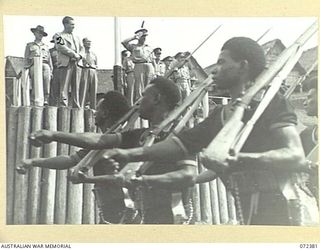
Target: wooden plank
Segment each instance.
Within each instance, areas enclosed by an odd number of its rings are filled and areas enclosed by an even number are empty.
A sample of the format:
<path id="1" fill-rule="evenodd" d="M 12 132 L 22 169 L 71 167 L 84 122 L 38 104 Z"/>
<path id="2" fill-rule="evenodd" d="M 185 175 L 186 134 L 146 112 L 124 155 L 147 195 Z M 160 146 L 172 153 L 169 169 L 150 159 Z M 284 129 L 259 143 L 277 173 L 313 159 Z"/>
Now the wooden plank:
<path id="1" fill-rule="evenodd" d="M 92 190 L 93 188 L 93 184 L 84 184 L 83 187 L 83 208 L 82 223 L 85 224 L 94 224 L 95 222 L 95 204 L 94 196 Z M 94 119 L 93 112 L 92 110 L 85 110 L 84 117 L 85 117 L 84 122 L 85 120 L 85 131 L 88 132 L 95 132 L 96 130 Z M 92 169 L 90 169 L 89 175 L 92 175 Z"/>
<path id="2" fill-rule="evenodd" d="M 66 223 L 69 224 L 81 224 L 82 222 L 82 215 L 83 193 L 83 184 L 73 184 L 70 182 L 68 182 L 68 187 L 67 198 L 68 196 L 67 205 L 67 212 Z M 83 132 L 84 130 L 84 114 L 83 109 L 79 109 L 75 108 L 71 110 L 71 132 Z M 75 153 L 78 148 L 73 146 L 70 146 L 70 154 L 71 154 Z M 69 174 L 72 174 L 70 173 L 73 170 L 69 170 Z"/>
<path id="3" fill-rule="evenodd" d="M 220 216 L 221 224 L 227 224 L 229 219 L 228 212 L 227 197 L 226 193 L 226 189 L 223 183 L 220 178 L 217 178 L 217 184 L 219 200 L 220 212 Z"/>
<path id="4" fill-rule="evenodd" d="M 217 225 L 220 224 L 221 224 L 220 217 L 219 200 L 218 195 L 217 184 L 217 180 L 212 180 L 214 181 L 209 182 L 210 188 L 211 203 L 211 207 L 213 219 L 213 224 Z"/>
<path id="5" fill-rule="evenodd" d="M 200 185 L 200 198 L 201 216 L 201 220 L 206 224 L 212 224 L 212 214 L 211 209 L 210 190 L 209 183 L 203 183 L 201 184 Z M 200 173 L 204 171 L 205 170 L 203 166 L 201 164 L 199 160 Z"/>
<path id="6" fill-rule="evenodd" d="M 56 172 L 56 186 L 55 203 L 55 207 L 54 224 L 66 224 L 67 200 L 67 185 L 68 187 L 67 178 L 68 170 L 60 170 Z M 71 109 L 67 107 L 60 107 L 58 110 L 58 122 L 57 126 L 59 131 L 70 132 L 70 123 Z M 69 155 L 69 144 L 59 143 L 57 145 L 57 155 Z"/>
<path id="7" fill-rule="evenodd" d="M 41 197 L 41 201 L 40 224 L 54 224 L 54 211 L 56 179 L 56 170 L 48 169 L 42 169 L 42 184 Z M 57 107 L 48 106 L 44 110 L 44 128 L 53 131 L 57 131 Z M 43 157 L 48 158 L 56 156 L 57 152 L 57 142 L 52 142 L 44 145 L 43 150 Z"/>
<path id="8" fill-rule="evenodd" d="M 8 114 L 6 128 L 7 126 L 7 136 L 6 147 L 7 145 L 6 151 L 7 155 L 6 188 L 6 224 L 13 224 L 14 199 L 14 188 L 15 184 L 14 181 L 16 161 L 17 134 L 18 124 L 18 107 L 10 107 L 7 111 Z"/>
<path id="9" fill-rule="evenodd" d="M 27 224 L 38 224 L 40 219 L 40 208 L 41 186 L 41 177 L 42 169 L 38 167 L 32 167 L 29 172 L 29 191 L 27 209 Z M 43 113 L 43 107 L 33 107 L 31 112 L 32 122 L 31 128 L 32 132 L 42 129 Z M 30 158 L 41 158 L 41 147 L 34 147 L 30 146 Z"/>
<path id="10" fill-rule="evenodd" d="M 14 211 L 13 224 L 27 224 L 27 211 L 28 189 L 28 173 L 24 175 L 19 174 L 15 172 L 15 178 L 14 201 Z M 29 158 L 29 147 L 28 136 L 30 132 L 30 123 L 31 107 L 20 107 L 18 111 L 18 125 L 17 136 L 16 159 L 16 165 L 20 163 L 24 159 Z"/>

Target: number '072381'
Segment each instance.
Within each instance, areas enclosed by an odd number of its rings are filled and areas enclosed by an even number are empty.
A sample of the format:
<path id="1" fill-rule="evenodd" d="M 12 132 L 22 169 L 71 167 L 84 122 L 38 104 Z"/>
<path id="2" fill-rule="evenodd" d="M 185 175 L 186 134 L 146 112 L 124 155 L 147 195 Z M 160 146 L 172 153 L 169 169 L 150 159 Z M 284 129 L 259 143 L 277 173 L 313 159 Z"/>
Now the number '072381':
<path id="1" fill-rule="evenodd" d="M 311 244 L 303 243 L 305 244 L 300 244 L 299 247 L 303 249 L 317 249 L 318 247 L 318 245 L 316 244 Z"/>

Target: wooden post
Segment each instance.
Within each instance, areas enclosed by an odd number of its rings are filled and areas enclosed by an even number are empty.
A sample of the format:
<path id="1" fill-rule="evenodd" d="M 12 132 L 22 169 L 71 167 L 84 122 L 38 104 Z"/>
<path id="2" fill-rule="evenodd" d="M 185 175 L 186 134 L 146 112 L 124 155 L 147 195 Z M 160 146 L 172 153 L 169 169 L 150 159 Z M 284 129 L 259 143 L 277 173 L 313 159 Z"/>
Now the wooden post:
<path id="1" fill-rule="evenodd" d="M 37 106 L 43 106 L 44 102 L 43 82 L 43 74 L 42 63 L 42 59 L 41 52 L 39 57 L 34 57 L 33 59 L 34 63 L 33 67 L 34 73 L 33 85 L 35 98 L 34 96 L 34 104 Z"/>
<path id="2" fill-rule="evenodd" d="M 220 219 L 222 224 L 227 224 L 229 219 L 228 216 L 228 207 L 227 202 L 226 189 L 223 183 L 220 178 L 217 178 L 217 184 L 219 197 L 220 215 Z"/>
<path id="3" fill-rule="evenodd" d="M 14 78 L 13 79 L 13 106 L 21 106 L 21 96 L 18 94 L 21 94 L 21 90 L 19 93 L 20 81 L 20 79 Z"/>
<path id="4" fill-rule="evenodd" d="M 200 188 L 199 184 L 196 184 L 193 190 L 193 201 L 194 213 L 196 223 L 201 221 L 201 214 L 200 197 Z M 199 174 L 199 168 L 197 168 L 197 174 Z"/>
<path id="5" fill-rule="evenodd" d="M 25 106 L 30 106 L 30 84 L 29 73 L 29 69 L 22 69 L 22 73 L 21 77 L 22 81 L 22 105 Z"/>
<path id="6" fill-rule="evenodd" d="M 59 170 L 56 174 L 56 188 L 55 203 L 55 207 L 54 224 L 66 224 L 67 198 L 67 176 L 68 170 Z M 58 110 L 58 131 L 70 132 L 70 114 L 71 109 L 67 107 L 60 107 Z M 69 155 L 69 145 L 62 143 L 58 143 L 57 148 L 57 155 Z"/>
<path id="7" fill-rule="evenodd" d="M 95 222 L 95 203 L 94 196 L 92 191 L 93 187 L 93 184 L 84 184 L 83 187 L 83 210 L 82 223 L 85 224 L 94 224 Z M 85 115 L 85 131 L 90 132 L 94 132 L 96 131 L 96 127 L 94 125 L 94 119 L 92 110 L 85 110 L 84 117 Z M 92 175 L 93 169 L 89 169 L 89 174 Z"/>
<path id="8" fill-rule="evenodd" d="M 234 198 L 231 192 L 227 190 L 227 198 L 228 210 L 229 220 L 229 224 L 238 224 L 236 214 L 235 203 Z"/>
<path id="9" fill-rule="evenodd" d="M 213 220 L 213 224 L 217 224 L 215 225 L 221 224 L 220 216 L 218 192 L 217 187 L 217 180 L 212 180 L 214 181 L 209 182 L 210 187 L 211 205 L 212 214 Z"/>
<path id="10" fill-rule="evenodd" d="M 28 173 L 24 175 L 19 174 L 15 172 L 15 178 L 14 201 L 14 213 L 13 224 L 27 224 L 27 211 L 28 189 Z M 30 132 L 30 121 L 31 107 L 20 107 L 18 111 L 18 124 L 17 137 L 16 160 L 16 165 L 20 163 L 24 159 L 28 158 L 29 156 L 28 152 L 29 148 L 28 136 Z"/>
<path id="11" fill-rule="evenodd" d="M 27 224 L 39 224 L 40 213 L 41 181 L 41 175 L 42 169 L 38 167 L 32 167 L 29 172 L 29 192 L 27 210 Z M 32 132 L 42 129 L 43 113 L 43 107 L 32 107 L 32 124 L 31 126 Z M 41 147 L 31 147 L 30 158 L 41 158 Z"/>
<path id="12" fill-rule="evenodd" d="M 212 224 L 212 216 L 211 207 L 210 194 L 209 183 L 203 183 L 201 184 L 200 185 L 200 196 L 201 216 L 201 220 L 207 224 Z M 201 165 L 200 161 L 198 161 L 199 163 L 200 173 L 204 171 L 204 167 Z"/>
<path id="13" fill-rule="evenodd" d="M 54 204 L 55 198 L 56 176 L 56 170 L 48 169 L 42 169 L 42 179 L 41 202 L 40 223 L 47 224 L 54 224 Z M 48 106 L 44 110 L 44 128 L 53 131 L 57 131 L 57 107 Z M 44 145 L 43 150 L 43 157 L 48 158 L 56 156 L 57 152 L 57 142 L 52 142 Z"/>
<path id="14" fill-rule="evenodd" d="M 113 71 L 113 73 L 114 89 L 122 93 L 123 93 L 122 87 L 123 85 L 123 80 L 121 62 L 121 54 L 120 50 L 121 46 L 120 35 L 120 25 L 118 17 L 114 17 L 114 33 L 115 41 L 114 39 L 115 51 L 115 61 Z"/>
<path id="15" fill-rule="evenodd" d="M 68 191 L 67 198 L 68 196 L 67 205 L 67 214 L 66 223 L 69 224 L 81 224 L 82 222 L 82 216 L 83 194 L 83 184 L 73 184 L 70 182 L 68 182 Z M 84 130 L 84 116 L 83 109 L 77 109 L 75 108 L 71 110 L 71 132 L 83 132 Z M 70 154 L 71 154 L 75 153 L 78 148 L 73 146 L 70 146 Z M 70 175 L 72 170 L 68 170 Z"/>
<path id="16" fill-rule="evenodd" d="M 18 118 L 18 107 L 11 107 L 7 109 L 8 115 L 6 127 L 7 127 L 7 139 L 6 143 L 7 149 L 7 158 L 6 193 L 6 224 L 13 224 L 14 200 L 14 192 L 15 194 L 14 188 L 15 184 L 14 181 L 16 162 L 16 154 L 17 140 Z"/>

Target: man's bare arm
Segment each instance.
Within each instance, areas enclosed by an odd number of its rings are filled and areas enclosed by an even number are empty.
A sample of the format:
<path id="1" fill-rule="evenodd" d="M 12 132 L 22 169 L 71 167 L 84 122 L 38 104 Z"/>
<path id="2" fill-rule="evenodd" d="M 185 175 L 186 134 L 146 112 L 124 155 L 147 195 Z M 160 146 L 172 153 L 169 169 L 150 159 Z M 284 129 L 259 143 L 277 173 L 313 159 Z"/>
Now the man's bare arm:
<path id="1" fill-rule="evenodd" d="M 53 141 L 64 143 L 75 146 L 83 148 L 92 149 L 103 149 L 115 147 L 119 146 L 121 141 L 121 136 L 118 134 L 108 134 L 88 133 L 90 132 L 84 133 L 69 133 L 58 131 L 40 130 L 35 132 L 30 135 L 31 140 L 39 141 L 43 143 L 49 143 Z"/>
<path id="2" fill-rule="evenodd" d="M 269 136 L 272 136 L 273 146 L 275 149 L 260 153 L 239 153 L 237 161 L 243 164 L 240 165 L 246 166 L 248 165 L 257 167 L 258 168 L 262 168 L 289 169 L 298 171 L 306 168 L 306 162 L 303 149 L 301 143 L 300 138 L 294 126 L 288 126 L 281 128 L 273 129 Z"/>

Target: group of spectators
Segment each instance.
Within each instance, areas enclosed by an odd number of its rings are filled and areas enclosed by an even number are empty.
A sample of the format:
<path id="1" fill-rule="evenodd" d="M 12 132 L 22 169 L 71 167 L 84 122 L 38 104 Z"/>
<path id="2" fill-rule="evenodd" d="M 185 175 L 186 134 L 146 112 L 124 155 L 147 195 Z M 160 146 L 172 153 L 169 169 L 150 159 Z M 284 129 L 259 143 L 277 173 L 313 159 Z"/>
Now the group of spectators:
<path id="1" fill-rule="evenodd" d="M 131 105 L 140 98 L 144 89 L 151 80 L 160 76 L 171 79 L 179 88 L 183 99 L 190 94 L 191 88 L 191 69 L 190 65 L 186 60 L 190 53 L 186 52 L 178 52 L 174 57 L 170 56 L 167 56 L 161 60 L 162 48 L 158 47 L 153 49 L 145 43 L 149 32 L 145 29 L 138 29 L 132 37 L 124 40 L 121 44 L 127 49 L 122 51 L 122 63 L 124 72 L 125 94 Z M 137 40 L 136 44 L 131 42 Z"/>
<path id="2" fill-rule="evenodd" d="M 97 67 L 97 55 L 91 51 L 91 43 L 90 39 L 86 37 L 81 40 L 79 37 L 73 34 L 75 23 L 73 17 L 65 16 L 62 21 L 64 28 L 62 32 L 58 32 L 53 35 L 51 42 L 55 45 L 51 48 L 42 41 L 43 37 L 48 36 L 43 26 L 39 25 L 31 30 L 35 37 L 34 41 L 27 44 L 25 51 L 25 68 L 29 69 L 29 73 L 31 80 L 31 105 L 69 106 L 79 108 L 89 107 L 95 110 L 96 104 L 97 88 L 98 82 L 96 69 Z M 40 73 L 41 69 L 35 72 L 35 68 L 42 66 L 42 81 L 36 82 L 37 77 L 34 72 Z M 43 89 L 43 101 L 38 102 L 40 96 L 42 96 L 42 93 L 36 93 L 37 84 L 44 84 L 38 89 Z"/>

